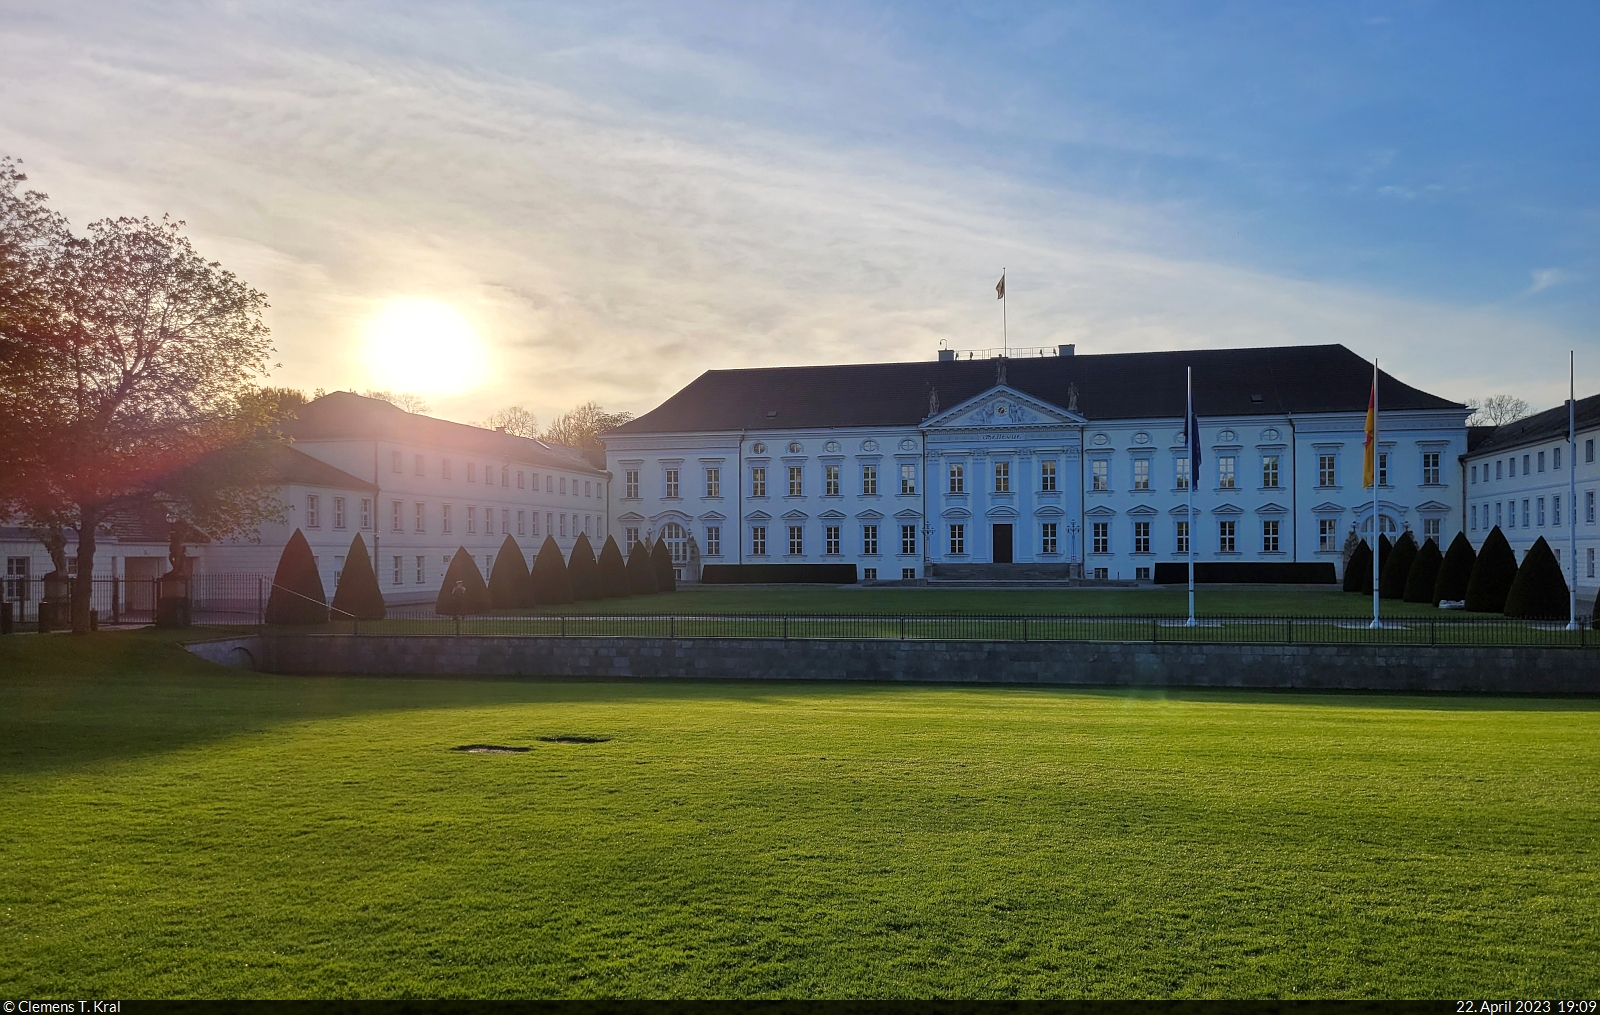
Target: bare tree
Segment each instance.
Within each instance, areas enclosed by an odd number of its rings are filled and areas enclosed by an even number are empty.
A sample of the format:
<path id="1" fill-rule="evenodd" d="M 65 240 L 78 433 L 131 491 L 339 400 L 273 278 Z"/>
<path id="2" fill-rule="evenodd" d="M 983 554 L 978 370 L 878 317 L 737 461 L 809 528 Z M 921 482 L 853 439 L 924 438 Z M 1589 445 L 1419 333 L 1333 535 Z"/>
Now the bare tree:
<path id="1" fill-rule="evenodd" d="M 94 221 L 82 237 L 73 236 L 63 219 L 49 212 L 42 193 L 16 193 L 24 178 L 11 161 L 0 162 L 0 420 L 0 508 L 17 514 L 32 528 L 72 528 L 77 534 L 78 570 L 72 603 L 73 631 L 87 631 L 97 535 L 109 516 L 120 510 L 155 505 L 214 536 L 232 535 L 271 515 L 273 499 L 260 485 L 267 453 L 278 436 L 275 421 L 252 382 L 265 371 L 270 338 L 262 317 L 267 298 L 194 250 L 177 221 L 123 218 Z"/>
<path id="2" fill-rule="evenodd" d="M 366 397 L 378 399 L 388 402 L 409 413 L 418 414 L 425 414 L 430 411 L 430 406 L 421 396 L 408 392 L 393 392 L 386 390 L 369 389 L 361 393 Z"/>
<path id="3" fill-rule="evenodd" d="M 539 437 L 536 415 L 519 404 L 492 412 L 485 421 L 474 424 L 486 429 L 501 430 L 508 434 L 529 438 Z"/>
<path id="4" fill-rule="evenodd" d="M 1530 406 L 1525 400 L 1514 396 L 1501 394 L 1482 399 L 1468 399 L 1465 403 L 1474 412 L 1466 421 L 1469 426 L 1491 425 L 1498 426 L 1523 418 L 1529 414 Z"/>
<path id="5" fill-rule="evenodd" d="M 595 402 L 591 401 L 582 404 L 556 418 L 543 432 L 544 439 L 584 451 L 589 459 L 604 467 L 605 447 L 599 436 L 631 419 L 632 412 L 607 412 Z"/>

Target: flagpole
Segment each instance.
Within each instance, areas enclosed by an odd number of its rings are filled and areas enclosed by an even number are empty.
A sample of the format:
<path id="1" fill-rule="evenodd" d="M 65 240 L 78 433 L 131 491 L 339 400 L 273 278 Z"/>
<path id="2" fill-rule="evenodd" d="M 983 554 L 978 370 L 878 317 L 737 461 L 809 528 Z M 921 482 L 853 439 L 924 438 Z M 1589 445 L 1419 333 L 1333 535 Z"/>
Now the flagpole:
<path id="1" fill-rule="evenodd" d="M 1007 357 L 1009 349 L 1008 337 L 1007 311 L 1004 285 L 1006 269 L 1003 266 L 1001 285 L 1002 287 L 1000 299 L 1002 303 L 1003 331 L 1003 357 Z"/>
<path id="2" fill-rule="evenodd" d="M 1374 538 L 1372 549 L 1373 558 L 1372 597 L 1373 618 L 1370 626 L 1374 629 L 1381 629 L 1380 608 L 1381 548 L 1381 518 L 1379 504 L 1380 476 L 1378 378 L 1377 358 L 1374 362 L 1372 397 L 1373 416 L 1372 453 L 1373 512 Z"/>
<path id="3" fill-rule="evenodd" d="M 1575 351 L 1569 351 L 1569 555 L 1571 559 L 1571 581 L 1569 585 L 1569 621 L 1568 630 L 1578 630 L 1577 595 L 1578 561 L 1576 535 L 1577 510 L 1576 485 L 1576 469 L 1577 463 L 1575 417 Z"/>
<path id="4" fill-rule="evenodd" d="M 1188 533 L 1187 555 L 1188 563 L 1188 627 L 1196 627 L 1195 604 L 1195 578 L 1194 545 L 1196 537 L 1193 502 L 1194 489 L 1198 479 L 1193 465 L 1195 448 L 1199 439 L 1193 409 L 1192 382 L 1192 367 L 1186 367 L 1186 391 L 1187 405 L 1185 423 L 1188 439 L 1187 451 L 1191 466 L 1188 487 L 1187 519 Z"/>

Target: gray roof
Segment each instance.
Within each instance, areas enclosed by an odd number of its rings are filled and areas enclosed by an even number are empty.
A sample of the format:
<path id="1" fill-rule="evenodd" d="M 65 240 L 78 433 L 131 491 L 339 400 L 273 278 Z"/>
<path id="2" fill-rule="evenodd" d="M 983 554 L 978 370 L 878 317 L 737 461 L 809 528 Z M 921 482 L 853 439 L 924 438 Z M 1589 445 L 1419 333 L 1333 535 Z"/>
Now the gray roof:
<path id="1" fill-rule="evenodd" d="M 1558 406 L 1496 427 L 1491 435 L 1471 450 L 1473 456 L 1490 454 L 1539 443 L 1565 439 L 1568 435 L 1569 414 L 1566 402 Z M 1576 401 L 1576 425 L 1579 430 L 1591 429 L 1600 426 L 1600 395 L 1593 395 Z"/>
<path id="2" fill-rule="evenodd" d="M 1025 358 L 1005 361 L 1008 386 L 1058 406 L 1068 407 L 1075 387 L 1078 410 L 1090 420 L 1183 416 L 1185 406 L 1185 367 L 1193 367 L 1196 410 L 1199 417 L 1332 412 L 1366 412 L 1373 365 L 1341 345 L 1326 345 Z M 937 392 L 939 406 L 948 409 L 995 386 L 998 361 L 989 359 L 723 370 L 707 371 L 657 408 L 609 432 L 615 435 L 773 429 L 918 425 L 928 414 L 931 392 Z M 1462 409 L 1461 405 L 1410 386 L 1380 372 L 1380 409 Z"/>

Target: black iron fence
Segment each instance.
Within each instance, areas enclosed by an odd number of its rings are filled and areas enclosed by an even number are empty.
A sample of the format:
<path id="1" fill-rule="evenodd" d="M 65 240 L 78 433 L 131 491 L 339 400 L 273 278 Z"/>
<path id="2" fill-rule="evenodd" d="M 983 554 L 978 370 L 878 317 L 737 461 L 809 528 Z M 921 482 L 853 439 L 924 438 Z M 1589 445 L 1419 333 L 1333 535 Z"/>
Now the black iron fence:
<path id="1" fill-rule="evenodd" d="M 157 622 L 163 598 L 183 605 L 167 607 L 181 614 L 182 622 L 204 624 L 253 625 L 261 623 L 272 583 L 269 576 L 229 574 L 198 575 L 183 579 L 159 578 L 98 578 L 91 580 L 90 607 L 97 626 L 145 625 Z M 77 581 L 29 577 L 7 577 L 0 580 L 0 601 L 9 604 L 15 628 L 38 629 L 42 612 L 49 628 L 69 628 L 73 600 L 78 594 Z"/>

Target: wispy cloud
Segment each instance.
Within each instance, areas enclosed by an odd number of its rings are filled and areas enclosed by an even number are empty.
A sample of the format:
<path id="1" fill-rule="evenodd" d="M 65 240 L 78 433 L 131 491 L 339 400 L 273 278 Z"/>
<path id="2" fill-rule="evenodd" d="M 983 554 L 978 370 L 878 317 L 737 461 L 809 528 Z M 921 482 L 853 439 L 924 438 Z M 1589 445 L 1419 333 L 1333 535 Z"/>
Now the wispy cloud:
<path id="1" fill-rule="evenodd" d="M 1559 268 L 1545 268 L 1530 271 L 1531 285 L 1520 295 L 1529 296 L 1575 279 L 1575 275 L 1567 270 Z"/>

